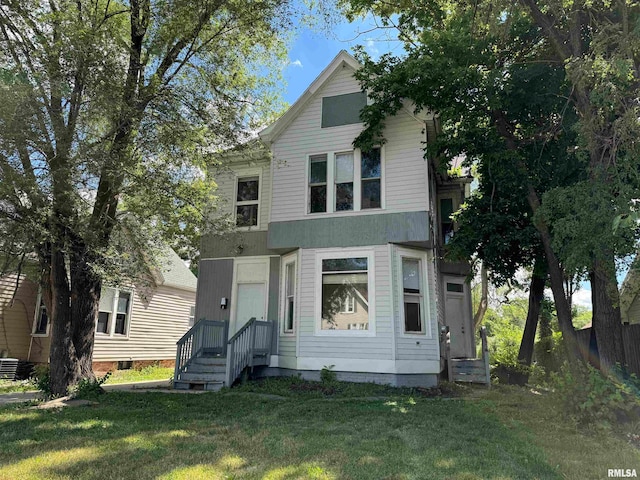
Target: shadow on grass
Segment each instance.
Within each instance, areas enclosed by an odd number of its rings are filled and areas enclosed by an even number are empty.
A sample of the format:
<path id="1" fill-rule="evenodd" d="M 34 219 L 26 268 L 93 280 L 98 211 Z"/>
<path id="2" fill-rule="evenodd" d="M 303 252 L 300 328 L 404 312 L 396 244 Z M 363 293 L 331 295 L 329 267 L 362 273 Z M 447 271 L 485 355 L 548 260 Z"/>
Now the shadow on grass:
<path id="1" fill-rule="evenodd" d="M 335 402 L 318 399 L 299 399 L 284 401 L 214 394 L 194 395 L 112 392 L 100 398 L 100 405 L 49 412 L 6 409 L 0 411 L 0 478 L 69 478 L 100 479 L 107 477 L 140 479 L 153 478 L 230 478 L 290 479 L 297 478 L 338 479 L 482 479 L 559 478 L 557 472 L 547 464 L 541 452 L 527 441 L 520 431 L 508 429 L 478 405 L 456 400 L 409 399 L 364 401 L 358 400 Z"/>

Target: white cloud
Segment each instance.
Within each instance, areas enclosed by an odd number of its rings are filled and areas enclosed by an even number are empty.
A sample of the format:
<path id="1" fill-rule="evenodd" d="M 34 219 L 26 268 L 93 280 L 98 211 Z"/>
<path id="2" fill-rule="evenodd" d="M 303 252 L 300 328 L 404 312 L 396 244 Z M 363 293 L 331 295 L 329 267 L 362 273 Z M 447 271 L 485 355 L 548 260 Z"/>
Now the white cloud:
<path id="1" fill-rule="evenodd" d="M 293 66 L 303 68 L 302 62 L 298 59 L 294 60 L 296 61 L 290 61 L 289 66 Z"/>
<path id="2" fill-rule="evenodd" d="M 581 289 L 573 293 L 572 301 L 575 305 L 579 305 L 587 308 L 590 310 L 592 309 L 591 290 Z"/>
<path id="3" fill-rule="evenodd" d="M 371 39 L 367 39 L 366 42 L 366 48 L 368 53 L 373 56 L 378 56 L 380 52 L 378 48 L 376 47 L 376 43 L 375 41 Z"/>

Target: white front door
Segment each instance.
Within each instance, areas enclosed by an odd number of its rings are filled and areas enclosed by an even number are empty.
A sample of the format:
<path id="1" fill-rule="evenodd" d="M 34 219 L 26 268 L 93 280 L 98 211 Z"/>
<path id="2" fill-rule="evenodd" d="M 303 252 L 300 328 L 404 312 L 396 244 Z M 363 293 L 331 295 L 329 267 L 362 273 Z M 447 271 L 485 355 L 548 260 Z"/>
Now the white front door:
<path id="1" fill-rule="evenodd" d="M 451 350 L 452 357 L 474 357 L 472 344 L 473 336 L 467 293 L 468 286 L 462 278 L 450 277 L 445 277 L 443 281 L 443 286 L 445 301 L 445 324 L 450 328 Z"/>
<path id="2" fill-rule="evenodd" d="M 253 317 L 259 320 L 264 320 L 265 316 L 265 283 L 244 283 L 237 286 L 235 318 L 231 330 L 230 335 L 234 334 Z"/>

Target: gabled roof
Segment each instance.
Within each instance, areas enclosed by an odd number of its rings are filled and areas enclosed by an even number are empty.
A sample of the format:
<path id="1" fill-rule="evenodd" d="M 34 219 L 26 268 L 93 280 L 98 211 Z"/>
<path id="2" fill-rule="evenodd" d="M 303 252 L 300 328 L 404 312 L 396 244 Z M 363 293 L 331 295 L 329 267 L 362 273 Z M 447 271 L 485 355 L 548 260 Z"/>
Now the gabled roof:
<path id="1" fill-rule="evenodd" d="M 260 138 L 266 143 L 271 143 L 276 140 L 298 115 L 310 101 L 316 92 L 320 90 L 329 79 L 334 72 L 345 65 L 350 67 L 354 70 L 358 70 L 362 66 L 354 57 L 344 50 L 341 50 L 335 58 L 331 62 L 312 83 L 298 99 L 279 119 L 259 133 Z"/>
<path id="2" fill-rule="evenodd" d="M 162 285 L 164 286 L 173 287 L 185 290 L 196 291 L 197 285 L 197 279 L 173 249 L 168 248 L 161 255 L 159 259 L 159 270 L 154 277 L 155 282 L 158 286 Z"/>
<path id="3" fill-rule="evenodd" d="M 341 50 L 338 54 L 313 82 L 290 108 L 277 120 L 259 133 L 259 137 L 267 144 L 273 143 L 284 131 L 310 102 L 314 96 L 328 81 L 336 70 L 344 66 L 348 66 L 355 71 L 363 67 L 356 59 L 345 50 Z M 433 118 L 433 114 L 425 110 L 416 113 L 413 102 L 408 101 L 404 101 L 402 110 L 420 123 Z"/>

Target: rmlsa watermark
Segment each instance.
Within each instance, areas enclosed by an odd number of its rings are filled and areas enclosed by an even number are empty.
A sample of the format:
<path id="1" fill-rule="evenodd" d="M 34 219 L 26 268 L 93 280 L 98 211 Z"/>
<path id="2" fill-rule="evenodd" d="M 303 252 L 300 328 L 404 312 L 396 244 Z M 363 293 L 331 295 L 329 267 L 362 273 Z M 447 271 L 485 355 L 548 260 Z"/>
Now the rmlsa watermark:
<path id="1" fill-rule="evenodd" d="M 636 469 L 608 469 L 608 477 L 611 478 L 637 478 L 637 474 Z"/>

